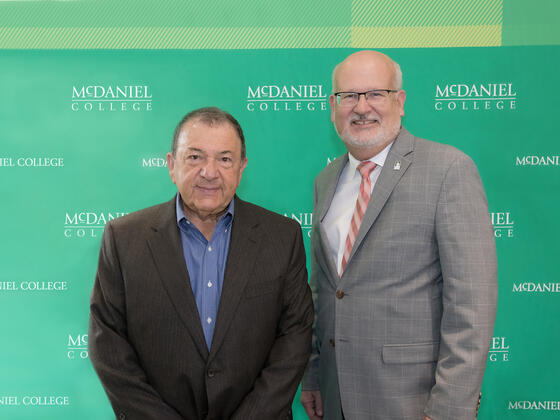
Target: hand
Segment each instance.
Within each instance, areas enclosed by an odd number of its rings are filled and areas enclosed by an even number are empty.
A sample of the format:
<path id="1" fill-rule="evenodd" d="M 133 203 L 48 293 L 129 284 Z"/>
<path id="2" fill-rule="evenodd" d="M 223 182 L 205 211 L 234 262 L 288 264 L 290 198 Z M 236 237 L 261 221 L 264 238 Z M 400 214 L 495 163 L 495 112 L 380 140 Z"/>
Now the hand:
<path id="1" fill-rule="evenodd" d="M 424 415 L 423 420 L 433 420 L 431 418 L 426 415 Z"/>
<path id="2" fill-rule="evenodd" d="M 310 420 L 319 420 L 323 418 L 323 404 L 320 392 L 319 390 L 314 390 L 310 391 L 301 391 L 301 396 L 300 401 L 304 408 L 306 413 Z"/>

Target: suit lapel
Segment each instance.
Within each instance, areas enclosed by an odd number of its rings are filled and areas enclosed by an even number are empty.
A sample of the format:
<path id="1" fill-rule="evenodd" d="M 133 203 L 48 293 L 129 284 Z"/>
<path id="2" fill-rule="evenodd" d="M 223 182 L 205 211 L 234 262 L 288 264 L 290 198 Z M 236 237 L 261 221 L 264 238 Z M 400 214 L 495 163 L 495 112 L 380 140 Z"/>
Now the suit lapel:
<path id="1" fill-rule="evenodd" d="M 414 138 L 405 128 L 401 128 L 401 130 L 389 152 L 384 165 L 372 192 L 371 199 L 358 232 L 348 263 L 349 265 L 353 256 L 380 213 L 398 182 L 404 174 L 412 161 L 413 155 Z"/>
<path id="2" fill-rule="evenodd" d="M 234 206 L 234 214 L 228 255 L 216 323 L 209 358 L 210 362 L 218 351 L 225 337 L 243 294 L 245 287 L 250 276 L 258 253 L 258 226 L 259 222 L 246 204 L 236 196 Z"/>
<path id="3" fill-rule="evenodd" d="M 176 311 L 192 337 L 201 356 L 206 360 L 208 356 L 208 352 L 194 295 L 190 286 L 190 281 L 182 250 L 182 245 L 176 219 L 175 199 L 173 199 L 165 207 L 160 217 L 152 227 L 152 234 L 148 239 L 148 244 L 164 287 Z"/>
<path id="4" fill-rule="evenodd" d="M 319 218 L 317 224 L 319 231 L 320 244 L 321 250 L 320 254 L 322 258 L 318 257 L 318 262 L 323 265 L 323 269 L 330 274 L 329 279 L 336 289 L 339 277 L 336 267 L 336 262 L 332 257 L 326 231 L 322 223 L 329 209 L 337 187 L 340 176 L 348 160 L 348 154 L 346 153 L 333 161 L 329 167 L 325 176 L 325 181 L 320 183 L 326 186 L 325 191 L 317 191 L 317 198 L 319 201 L 317 205 L 317 211 Z"/>

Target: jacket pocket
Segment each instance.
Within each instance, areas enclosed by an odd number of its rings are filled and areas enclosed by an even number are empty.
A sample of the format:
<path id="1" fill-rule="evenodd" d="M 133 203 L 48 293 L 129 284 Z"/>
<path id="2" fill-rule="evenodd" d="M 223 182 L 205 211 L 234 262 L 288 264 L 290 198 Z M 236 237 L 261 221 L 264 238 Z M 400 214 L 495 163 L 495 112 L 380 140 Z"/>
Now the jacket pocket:
<path id="1" fill-rule="evenodd" d="M 382 354 L 384 363 L 389 364 L 424 363 L 436 362 L 438 360 L 439 350 L 439 342 L 430 342 L 426 343 L 400 344 L 388 344 L 383 346 Z"/>

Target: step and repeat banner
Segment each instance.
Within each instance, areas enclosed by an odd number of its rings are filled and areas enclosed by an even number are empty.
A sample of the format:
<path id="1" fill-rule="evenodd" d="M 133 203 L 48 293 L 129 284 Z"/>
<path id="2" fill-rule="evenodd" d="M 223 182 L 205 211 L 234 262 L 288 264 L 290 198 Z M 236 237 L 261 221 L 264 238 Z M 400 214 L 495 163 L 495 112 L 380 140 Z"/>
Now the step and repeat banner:
<path id="1" fill-rule="evenodd" d="M 106 221 L 171 198 L 175 191 L 165 164 L 175 125 L 189 111 L 202 106 L 218 106 L 234 114 L 245 130 L 249 162 L 238 192 L 241 197 L 299 221 L 308 248 L 312 216 L 312 191 L 315 174 L 345 150 L 331 125 L 328 101 L 332 68 L 354 50 L 371 47 L 385 52 L 402 65 L 406 95 L 404 126 L 415 135 L 458 147 L 472 157 L 480 170 L 489 202 L 499 260 L 499 308 L 483 386 L 479 419 L 546 419 L 560 416 L 560 367 L 556 361 L 560 340 L 560 280 L 558 276 L 560 192 L 560 149 L 557 130 L 560 90 L 556 78 L 560 64 L 559 6 L 553 1 L 530 2 L 498 0 L 454 1 L 343 1 L 339 0 L 266 2 L 256 0 L 211 2 L 167 0 L 158 2 L 48 1 L 0 2 L 0 311 L 2 344 L 0 348 L 0 419 L 109 419 L 115 417 L 88 357 L 89 297 L 93 284 L 102 233 Z M 293 413 L 298 420 L 307 418 L 296 400 Z"/>

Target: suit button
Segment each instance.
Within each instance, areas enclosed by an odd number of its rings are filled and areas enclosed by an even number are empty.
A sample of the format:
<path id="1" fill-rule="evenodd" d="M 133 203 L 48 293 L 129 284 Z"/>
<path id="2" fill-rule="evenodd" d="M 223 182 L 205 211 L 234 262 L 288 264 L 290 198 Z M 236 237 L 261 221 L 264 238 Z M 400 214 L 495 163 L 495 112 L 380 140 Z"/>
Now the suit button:
<path id="1" fill-rule="evenodd" d="M 207 374 L 209 378 L 213 378 L 215 375 L 215 371 L 211 370 L 208 370 Z"/>
<path id="2" fill-rule="evenodd" d="M 120 414 L 119 412 L 119 420 L 125 420 L 126 418 L 126 417 L 125 413 L 121 412 Z"/>
<path id="3" fill-rule="evenodd" d="M 333 338 L 329 339 L 329 344 L 333 347 L 335 347 L 335 343 L 333 339 L 331 339 Z"/>
<path id="4" fill-rule="evenodd" d="M 336 291 L 336 296 L 338 299 L 342 299 L 344 296 L 345 295 L 343 291 L 339 289 L 339 290 Z"/>

